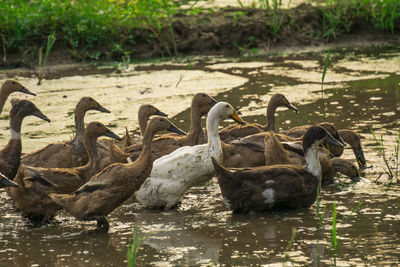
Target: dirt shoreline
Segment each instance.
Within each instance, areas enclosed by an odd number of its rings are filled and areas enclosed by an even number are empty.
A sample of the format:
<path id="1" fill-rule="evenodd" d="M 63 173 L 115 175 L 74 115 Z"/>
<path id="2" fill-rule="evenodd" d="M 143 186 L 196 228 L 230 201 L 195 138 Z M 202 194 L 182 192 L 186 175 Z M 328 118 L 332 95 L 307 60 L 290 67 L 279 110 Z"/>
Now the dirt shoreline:
<path id="1" fill-rule="evenodd" d="M 355 18 L 347 31 L 339 28 L 335 37 L 323 37 L 323 7 L 316 7 L 309 4 L 302 4 L 289 10 L 283 18 L 280 32 L 276 35 L 272 34 L 270 19 L 273 12 L 259 9 L 229 7 L 213 12 L 204 12 L 190 16 L 177 13 L 172 24 L 173 38 L 167 25 L 161 30 L 159 39 L 155 38 L 149 41 L 152 32 L 147 29 L 135 29 L 128 33 L 135 36 L 135 45 L 123 45 L 123 51 L 130 51 L 130 60 L 175 56 L 174 43 L 179 56 L 196 55 L 210 55 L 239 56 L 244 55 L 261 56 L 273 53 L 314 51 L 342 47 L 352 47 L 380 45 L 400 45 L 400 33 L 384 33 L 375 29 L 372 24 L 363 22 L 362 18 Z M 49 56 L 47 65 L 71 64 L 81 62 L 89 63 L 101 61 L 122 60 L 123 52 L 109 53 L 110 48 L 99 45 L 87 51 L 72 48 L 64 43 L 60 34 L 56 33 L 57 41 Z M 36 51 L 24 53 L 20 51 L 16 53 L 4 54 L 0 63 L 0 69 L 20 68 L 35 69 L 37 65 L 37 55 Z M 92 60 L 87 56 L 91 53 L 98 53 L 98 60 Z M 400 20 L 395 27 L 400 29 Z"/>

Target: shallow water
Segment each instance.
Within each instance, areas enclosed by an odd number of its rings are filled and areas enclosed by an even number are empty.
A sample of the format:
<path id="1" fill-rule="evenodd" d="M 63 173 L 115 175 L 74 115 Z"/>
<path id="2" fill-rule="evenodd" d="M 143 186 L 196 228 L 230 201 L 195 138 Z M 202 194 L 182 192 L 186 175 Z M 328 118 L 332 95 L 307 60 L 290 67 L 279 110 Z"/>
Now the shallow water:
<path id="1" fill-rule="evenodd" d="M 369 168 L 361 172 L 365 180 L 357 184 L 352 184 L 342 176 L 335 184 L 323 189 L 320 206 L 328 205 L 322 227 L 319 228 L 315 204 L 309 209 L 259 214 L 233 215 L 225 206 L 215 179 L 206 184 L 193 188 L 185 195 L 177 209 L 165 212 L 145 210 L 131 198 L 109 216 L 111 228 L 108 235 L 90 235 L 85 232 L 93 228 L 95 224 L 76 221 L 63 211 L 58 215 L 54 224 L 37 228 L 30 228 L 13 209 L 11 200 L 4 190 L 0 191 L 0 265 L 11 266 L 119 266 L 124 265 L 128 242 L 137 226 L 147 235 L 138 252 L 137 265 L 174 266 L 190 266 L 313 265 L 363 266 L 380 265 L 397 265 L 400 258 L 400 186 L 392 184 L 385 174 L 378 179 L 381 184 L 373 183 L 382 172 L 383 161 L 378 156 L 369 127 L 373 128 L 378 136 L 383 135 L 385 149 L 389 157 L 393 153 L 400 124 L 400 50 L 393 48 L 370 49 L 332 52 L 325 87 L 326 117 L 339 128 L 350 128 L 360 133 Z M 68 139 L 71 135 L 73 120 L 72 109 L 82 95 L 91 95 L 113 113 L 111 114 L 89 113 L 85 121 L 99 120 L 104 122 L 116 132 L 122 134 L 125 126 L 132 130 L 136 129 L 136 110 L 141 103 L 152 103 L 170 116 L 175 124 L 187 131 L 189 112 L 188 107 L 194 93 L 201 91 L 208 93 L 220 101 L 227 101 L 240 110 L 246 120 L 265 124 L 266 103 L 273 93 L 282 92 L 300 110 L 298 115 L 282 108 L 277 111 L 277 125 L 280 130 L 303 124 L 314 124 L 323 120 L 323 104 L 320 84 L 324 54 L 301 53 L 267 57 L 257 61 L 247 62 L 224 58 L 195 58 L 183 59 L 179 62 L 135 65 L 118 74 L 106 68 L 91 70 L 83 69 L 80 76 L 60 72 L 61 79 L 45 80 L 42 86 L 36 86 L 36 79 L 24 77 L 17 78 L 30 89 L 39 93 L 37 97 L 18 95 L 32 100 L 54 122 L 47 124 L 35 118 L 27 118 L 23 125 L 23 151 L 28 152 L 39 148 L 50 142 Z M 331 243 L 333 202 L 337 205 L 338 250 L 336 255 Z M 7 116 L 10 107 L 8 103 L 2 113 L 0 123 L 0 137 L 4 146 L 9 135 Z M 355 161 L 351 148 L 346 148 L 343 157 Z M 296 233 L 293 245 L 288 247 L 293 227 Z M 0 82 L 6 74 L 13 75 L 13 71 L 2 71 Z M 351 212 L 360 202 L 364 202 L 358 211 Z"/>

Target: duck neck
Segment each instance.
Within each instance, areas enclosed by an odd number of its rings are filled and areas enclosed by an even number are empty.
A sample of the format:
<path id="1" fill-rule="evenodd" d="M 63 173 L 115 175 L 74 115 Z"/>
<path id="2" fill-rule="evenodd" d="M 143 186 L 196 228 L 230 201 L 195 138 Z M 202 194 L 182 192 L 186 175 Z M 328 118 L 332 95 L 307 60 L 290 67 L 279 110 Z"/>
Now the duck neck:
<path id="1" fill-rule="evenodd" d="M 220 118 L 217 117 L 212 114 L 209 113 L 209 114 L 206 121 L 206 127 L 207 131 L 208 143 L 209 148 L 212 148 L 217 151 L 221 151 L 222 150 L 221 145 L 221 141 L 219 136 L 218 129 L 220 122 Z"/>
<path id="2" fill-rule="evenodd" d="M 189 140 L 193 140 L 192 146 L 198 144 L 199 141 L 202 136 L 204 136 L 204 133 L 202 128 L 201 127 L 201 112 L 199 107 L 197 106 L 192 106 L 191 111 L 191 122 L 190 129 L 187 135 L 186 139 Z"/>
<path id="3" fill-rule="evenodd" d="M 100 158 L 97 147 L 97 136 L 95 139 L 94 137 L 89 135 L 90 134 L 85 134 L 84 139 L 84 143 L 88 156 L 88 163 L 84 166 L 87 171 L 93 173 L 93 175 L 96 173 L 100 172 L 102 170 L 102 166 Z M 89 178 L 91 177 L 86 177 Z"/>
<path id="4" fill-rule="evenodd" d="M 14 115 L 10 112 L 10 139 L 7 145 L 6 146 L 2 151 L 9 159 L 19 165 L 20 158 L 22 150 L 21 138 L 20 134 L 21 130 L 22 121 L 24 117 L 22 116 L 17 115 L 19 114 Z"/>
<path id="5" fill-rule="evenodd" d="M 143 138 L 143 146 L 140 154 L 137 160 L 132 163 L 133 164 L 137 164 L 138 162 L 141 166 L 143 164 L 145 165 L 150 162 L 151 163 L 153 162 L 152 149 L 152 140 L 154 136 L 155 133 L 150 129 L 146 128 Z"/>
<path id="6" fill-rule="evenodd" d="M 10 93 L 5 90 L 5 89 L 3 85 L 0 89 L 0 113 L 1 113 L 7 99 L 10 94 Z"/>
<path id="7" fill-rule="evenodd" d="M 308 148 L 305 154 L 305 159 L 307 164 L 306 166 L 306 170 L 314 176 L 320 179 L 321 174 L 321 170 L 320 163 L 318 158 L 317 149 L 318 145 L 314 143 L 310 148 Z"/>
<path id="8" fill-rule="evenodd" d="M 265 125 L 265 131 L 271 131 L 276 132 L 275 123 L 275 112 L 277 108 L 276 104 L 275 103 L 270 101 L 267 107 L 267 125 Z"/>
<path id="9" fill-rule="evenodd" d="M 76 108 L 75 109 L 75 118 L 74 116 L 76 135 L 75 133 L 74 142 L 77 143 L 83 143 L 85 129 L 84 128 L 84 117 L 87 110 L 86 110 L 78 104 Z"/>
<path id="10" fill-rule="evenodd" d="M 141 136 L 145 136 L 144 135 L 147 125 L 150 115 L 147 113 L 139 112 L 138 115 L 138 119 L 140 131 Z"/>

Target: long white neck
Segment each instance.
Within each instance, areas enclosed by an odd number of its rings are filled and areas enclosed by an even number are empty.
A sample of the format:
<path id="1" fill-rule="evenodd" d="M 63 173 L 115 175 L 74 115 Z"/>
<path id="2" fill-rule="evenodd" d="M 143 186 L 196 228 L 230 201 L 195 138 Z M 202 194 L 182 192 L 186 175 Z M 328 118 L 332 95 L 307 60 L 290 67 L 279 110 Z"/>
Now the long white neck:
<path id="1" fill-rule="evenodd" d="M 306 170 L 315 176 L 315 177 L 320 178 L 321 173 L 321 169 L 320 164 L 317 153 L 317 149 L 318 145 L 317 143 L 314 143 L 307 151 L 305 154 L 305 159 L 307 164 L 306 169 Z"/>
<path id="2" fill-rule="evenodd" d="M 214 151 L 222 151 L 221 145 L 221 141 L 219 136 L 218 129 L 221 120 L 219 116 L 215 113 L 209 113 L 207 117 L 206 124 L 207 133 L 208 139 L 208 143 L 209 149 L 211 149 Z"/>

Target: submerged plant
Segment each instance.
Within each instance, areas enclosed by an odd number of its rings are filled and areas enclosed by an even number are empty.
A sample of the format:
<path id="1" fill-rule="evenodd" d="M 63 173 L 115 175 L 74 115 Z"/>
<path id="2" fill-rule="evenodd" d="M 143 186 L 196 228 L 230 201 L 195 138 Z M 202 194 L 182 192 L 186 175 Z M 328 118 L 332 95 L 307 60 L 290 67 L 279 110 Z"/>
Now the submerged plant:
<path id="1" fill-rule="evenodd" d="M 292 227 L 292 234 L 288 244 L 284 253 L 284 259 L 283 266 L 285 266 L 285 262 L 289 260 L 290 261 L 289 255 L 288 252 L 292 247 L 293 246 L 296 235 L 296 228 L 294 227 Z"/>
<path id="2" fill-rule="evenodd" d="M 55 37 L 55 33 L 54 32 L 48 36 L 47 42 L 44 59 L 42 61 L 42 48 L 39 49 L 38 56 L 38 81 L 37 85 L 41 85 L 41 81 L 45 78 L 44 75 L 44 73 L 42 71 L 42 67 L 46 64 L 48 56 L 53 46 L 56 39 Z"/>

